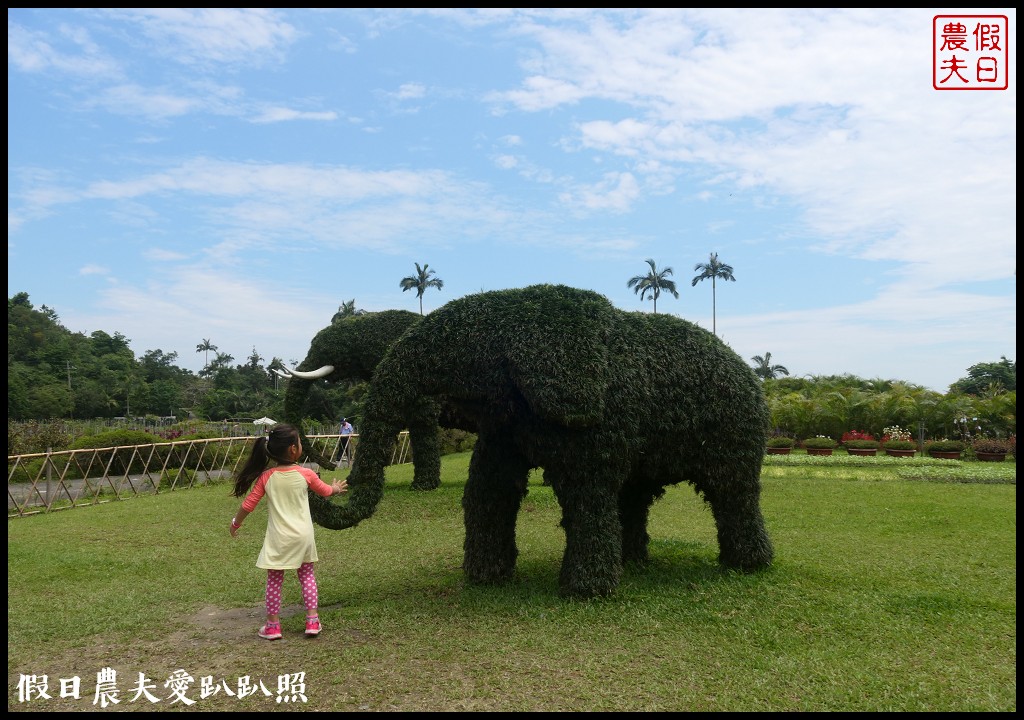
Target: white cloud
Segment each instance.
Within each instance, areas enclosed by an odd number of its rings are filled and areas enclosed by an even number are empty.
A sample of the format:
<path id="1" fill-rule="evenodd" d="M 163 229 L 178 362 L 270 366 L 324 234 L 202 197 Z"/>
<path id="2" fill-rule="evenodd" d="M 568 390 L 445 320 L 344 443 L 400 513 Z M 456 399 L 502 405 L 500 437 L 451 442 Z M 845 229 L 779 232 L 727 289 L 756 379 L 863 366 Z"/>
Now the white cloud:
<path id="1" fill-rule="evenodd" d="M 919 70 L 930 65 L 931 55 L 906 39 L 916 34 L 930 42 L 930 24 L 922 27 L 920 10 L 774 11 L 642 11 L 613 24 L 604 16 L 593 19 L 584 31 L 558 30 L 542 25 L 522 27 L 544 47 L 543 61 L 529 64 L 534 73 L 499 98 L 531 113 L 592 99 L 612 100 L 636 112 L 634 118 L 582 120 L 564 146 L 607 152 L 658 168 L 659 176 L 647 189 L 669 189 L 696 164 L 718 169 L 741 187 L 762 187 L 803 207 L 803 220 L 829 251 L 909 265 L 903 274 L 918 287 L 1008 277 L 1015 264 L 1015 234 L 998 209 L 1014 205 L 1015 154 L 992 149 L 1015 145 L 1015 109 L 1000 98 L 977 93 L 961 102 L 934 91 Z M 642 192 L 629 172 L 619 184 L 613 172 L 591 186 L 563 192 L 563 202 L 591 209 L 627 210 Z M 908 102 L 918 109 L 933 108 L 924 124 L 918 112 L 908 112 Z M 964 107 L 964 113 L 949 112 L 951 102 Z M 950 158 L 951 144 L 960 151 Z"/>
<path id="2" fill-rule="evenodd" d="M 511 155 L 501 155 L 495 158 L 495 164 L 502 169 L 508 170 L 516 168 L 518 165 L 518 161 L 516 157 Z"/>
<path id="3" fill-rule="evenodd" d="M 155 262 L 174 262 L 187 259 L 190 256 L 177 250 L 169 250 L 162 248 L 149 248 L 144 253 L 144 257 Z"/>
<path id="4" fill-rule="evenodd" d="M 416 83 L 406 83 L 401 85 L 395 96 L 399 99 L 403 100 L 410 99 L 418 99 L 424 97 L 426 94 L 426 89 L 422 84 Z"/>
<path id="5" fill-rule="evenodd" d="M 85 31 L 62 26 L 60 34 L 55 37 L 42 32 L 29 30 L 8 18 L 8 61 L 21 72 L 38 73 L 54 71 L 74 76 L 81 79 L 119 77 L 121 73 L 119 63 L 104 54 L 98 46 L 92 42 Z"/>
<path id="6" fill-rule="evenodd" d="M 627 212 L 640 194 L 639 186 L 634 176 L 630 173 L 607 173 L 601 181 L 590 186 L 581 186 L 560 195 L 560 200 L 567 205 L 592 211 L 609 210 L 615 212 Z"/>
<path id="7" fill-rule="evenodd" d="M 134 8 L 103 11 L 110 16 L 136 24 L 154 50 L 177 62 L 199 65 L 230 63 L 260 64 L 270 61 L 280 61 L 285 49 L 299 37 L 298 31 L 284 19 L 280 11 L 264 8 Z"/>
<path id="8" fill-rule="evenodd" d="M 257 116 L 251 120 L 255 123 L 268 123 L 298 120 L 333 121 L 339 118 L 336 112 L 329 111 L 319 112 L 301 111 L 280 107 L 264 108 Z"/>
<path id="9" fill-rule="evenodd" d="M 94 97 L 93 104 L 116 114 L 145 116 L 155 119 L 164 119 L 184 115 L 199 108 L 201 104 L 197 99 L 176 94 L 158 92 L 133 84 L 126 84 L 106 88 Z"/>
<path id="10" fill-rule="evenodd" d="M 83 265 L 79 270 L 79 274 L 84 276 L 87 275 L 108 275 L 110 272 L 109 268 L 101 265 L 91 264 Z"/>

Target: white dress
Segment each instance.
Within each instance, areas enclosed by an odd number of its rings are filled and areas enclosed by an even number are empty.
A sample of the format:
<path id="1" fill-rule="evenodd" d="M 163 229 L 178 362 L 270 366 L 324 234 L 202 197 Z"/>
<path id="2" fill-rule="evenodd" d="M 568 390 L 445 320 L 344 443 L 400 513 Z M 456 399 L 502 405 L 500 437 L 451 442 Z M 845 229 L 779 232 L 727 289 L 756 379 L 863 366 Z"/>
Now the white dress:
<path id="1" fill-rule="evenodd" d="M 319 495 L 326 497 L 332 495 L 332 488 L 321 480 L 314 471 L 299 465 L 288 465 L 267 469 L 257 479 L 252 490 L 243 503 L 243 508 L 251 513 L 265 494 L 268 501 L 268 520 L 264 543 L 256 563 L 258 568 L 279 570 L 297 569 L 305 563 L 318 561 L 318 557 L 308 499 L 308 490 L 312 490 Z"/>

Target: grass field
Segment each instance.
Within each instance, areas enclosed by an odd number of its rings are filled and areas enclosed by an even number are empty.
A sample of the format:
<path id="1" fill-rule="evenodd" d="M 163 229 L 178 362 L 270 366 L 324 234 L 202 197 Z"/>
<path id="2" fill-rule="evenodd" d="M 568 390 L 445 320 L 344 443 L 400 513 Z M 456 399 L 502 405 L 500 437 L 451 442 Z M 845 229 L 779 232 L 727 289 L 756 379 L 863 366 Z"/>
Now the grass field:
<path id="1" fill-rule="evenodd" d="M 907 465 L 765 463 L 762 505 L 777 557 L 769 571 L 747 576 L 719 569 L 712 516 L 688 486 L 672 487 L 651 513 L 651 563 L 628 569 L 614 598 L 568 602 L 556 594 L 564 538 L 553 493 L 534 476 L 516 528 L 520 554 L 515 582 L 503 587 L 466 586 L 460 569 L 463 535 L 460 499 L 470 455 L 445 456 L 441 489 L 426 493 L 410 491 L 411 466 L 390 467 L 384 500 L 373 518 L 345 532 L 317 528 L 322 636 L 305 640 L 298 584 L 292 573 L 285 579 L 284 639 L 267 643 L 254 634 L 262 622 L 265 573 L 254 566 L 266 521 L 265 508 L 256 509 L 237 539 L 230 538 L 227 524 L 238 505 L 225 484 L 18 519 L 8 522 L 8 708 L 14 711 L 362 711 L 1014 711 L 1016 707 L 1016 480 L 969 482 L 906 472 Z M 96 698 L 97 679 L 116 671 L 117 705 Z M 61 697 L 62 680 L 80 679 L 79 697 Z M 157 703 L 138 695 L 140 673 Z M 238 697 L 247 680 L 257 693 Z M 38 695 L 44 675 L 49 699 Z"/>

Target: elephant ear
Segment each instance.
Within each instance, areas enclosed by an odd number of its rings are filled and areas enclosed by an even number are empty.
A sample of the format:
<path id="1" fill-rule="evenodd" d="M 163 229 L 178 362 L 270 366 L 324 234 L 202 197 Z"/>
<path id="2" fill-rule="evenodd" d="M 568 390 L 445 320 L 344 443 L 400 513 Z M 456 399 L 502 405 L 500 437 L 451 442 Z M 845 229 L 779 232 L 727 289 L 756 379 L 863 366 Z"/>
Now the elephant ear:
<path id="1" fill-rule="evenodd" d="M 608 332 L 614 321 L 614 308 L 606 298 L 594 292 L 561 286 L 542 285 L 524 289 L 513 314 L 516 331 L 506 350 L 511 378 L 534 413 L 542 419 L 568 427 L 588 427 L 599 423 L 603 418 L 609 371 Z"/>

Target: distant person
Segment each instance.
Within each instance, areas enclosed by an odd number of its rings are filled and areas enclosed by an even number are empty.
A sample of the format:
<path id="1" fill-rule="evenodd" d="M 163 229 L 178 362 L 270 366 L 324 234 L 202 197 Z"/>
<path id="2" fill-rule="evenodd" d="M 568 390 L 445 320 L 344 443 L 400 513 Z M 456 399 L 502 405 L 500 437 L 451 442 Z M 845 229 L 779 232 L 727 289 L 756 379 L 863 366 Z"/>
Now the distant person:
<path id="1" fill-rule="evenodd" d="M 341 436 L 339 440 L 339 447 L 336 461 L 343 461 L 348 462 L 351 458 L 351 454 L 349 450 L 350 435 L 354 434 L 354 428 L 347 418 L 343 417 L 340 426 L 339 432 Z"/>
<path id="2" fill-rule="evenodd" d="M 230 534 L 235 537 L 244 520 L 256 507 L 263 497 L 267 497 L 268 519 L 264 543 L 255 565 L 267 570 L 266 600 L 266 622 L 257 633 L 259 637 L 269 640 L 281 639 L 280 611 L 284 570 L 297 569 L 306 613 L 305 636 L 317 636 L 322 631 L 318 615 L 318 591 L 313 566 L 318 558 L 309 506 L 308 489 L 323 497 L 347 492 L 347 481 L 341 480 L 328 485 L 312 470 L 296 463 L 302 455 L 302 446 L 298 430 L 291 425 L 277 424 L 266 435 L 256 438 L 251 454 L 236 478 L 232 495 L 246 498 L 231 521 Z"/>

